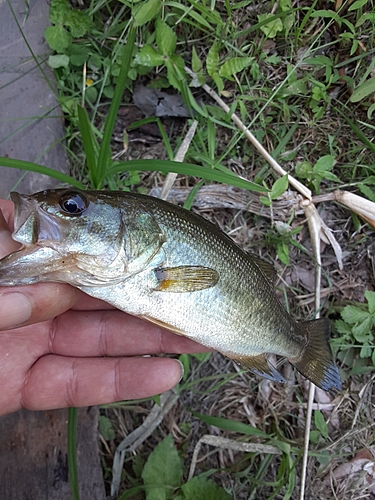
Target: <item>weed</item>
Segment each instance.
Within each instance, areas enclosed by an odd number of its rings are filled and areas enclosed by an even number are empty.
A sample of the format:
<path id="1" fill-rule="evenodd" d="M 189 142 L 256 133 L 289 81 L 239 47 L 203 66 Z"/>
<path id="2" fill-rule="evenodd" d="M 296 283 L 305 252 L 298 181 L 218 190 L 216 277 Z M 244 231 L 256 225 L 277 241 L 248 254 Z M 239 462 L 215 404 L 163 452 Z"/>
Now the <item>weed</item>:
<path id="1" fill-rule="evenodd" d="M 349 374 L 357 374 L 372 370 L 375 363 L 374 337 L 375 315 L 375 292 L 366 289 L 365 293 L 366 303 L 358 303 L 354 305 L 348 305 L 344 307 L 340 314 L 342 318 L 335 321 L 335 326 L 341 337 L 334 339 L 333 346 L 338 350 L 339 348 L 338 356 L 349 370 Z"/>

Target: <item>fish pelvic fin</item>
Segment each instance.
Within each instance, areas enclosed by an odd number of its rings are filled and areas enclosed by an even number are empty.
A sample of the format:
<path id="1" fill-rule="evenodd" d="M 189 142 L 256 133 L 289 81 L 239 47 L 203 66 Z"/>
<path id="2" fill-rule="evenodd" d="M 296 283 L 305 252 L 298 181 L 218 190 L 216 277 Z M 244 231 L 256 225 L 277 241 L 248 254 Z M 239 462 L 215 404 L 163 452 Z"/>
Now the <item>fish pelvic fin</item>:
<path id="1" fill-rule="evenodd" d="M 334 364 L 333 357 L 329 342 L 331 330 L 331 325 L 328 319 L 324 318 L 310 321 L 298 323 L 299 332 L 308 338 L 308 342 L 298 360 L 288 359 L 297 369 L 300 373 L 312 382 L 318 387 L 326 391 L 342 389 L 342 384 L 338 369 Z"/>
<path id="2" fill-rule="evenodd" d="M 280 382 L 285 382 L 285 380 L 282 376 L 270 362 L 266 358 L 265 354 L 254 356 L 228 356 L 245 369 L 250 369 L 253 373 L 269 380 Z"/>

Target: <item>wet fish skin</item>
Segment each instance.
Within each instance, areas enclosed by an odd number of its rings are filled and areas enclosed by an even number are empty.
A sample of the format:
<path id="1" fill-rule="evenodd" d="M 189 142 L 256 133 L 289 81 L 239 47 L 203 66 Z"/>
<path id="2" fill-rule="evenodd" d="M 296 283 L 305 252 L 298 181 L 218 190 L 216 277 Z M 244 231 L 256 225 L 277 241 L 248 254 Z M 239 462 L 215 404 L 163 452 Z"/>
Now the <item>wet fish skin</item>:
<path id="1" fill-rule="evenodd" d="M 68 283 L 127 312 L 155 323 L 219 351 L 260 375 L 283 382 L 282 377 L 267 360 L 265 354 L 272 353 L 286 357 L 298 370 L 324 390 L 341 389 L 341 381 L 329 347 L 329 322 L 324 320 L 296 323 L 277 299 L 273 283 L 274 271 L 272 266 L 243 251 L 217 227 L 198 215 L 158 199 L 136 193 L 68 190 L 45 190 L 29 197 L 14 192 L 11 197 L 15 203 L 15 230 L 12 237 L 24 245 L 20 250 L 0 260 L 0 285 L 8 286 L 48 281 Z"/>

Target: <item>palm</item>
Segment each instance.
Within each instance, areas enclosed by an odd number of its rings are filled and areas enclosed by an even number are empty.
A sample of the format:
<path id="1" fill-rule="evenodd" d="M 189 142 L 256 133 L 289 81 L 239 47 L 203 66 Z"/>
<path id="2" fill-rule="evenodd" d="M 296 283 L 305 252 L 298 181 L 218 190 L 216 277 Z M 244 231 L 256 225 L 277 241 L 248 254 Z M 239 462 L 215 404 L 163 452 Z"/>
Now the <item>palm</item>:
<path id="1" fill-rule="evenodd" d="M 91 298 L 68 285 L 46 283 L 37 285 L 0 289 L 0 336 L 0 383 L 3 389 L 0 394 L 0 412 L 5 414 L 23 407 L 35 410 L 72 406 L 83 406 L 110 402 L 123 399 L 147 397 L 167 390 L 177 383 L 181 373 L 180 366 L 175 360 L 167 358 L 133 357 L 167 352 L 171 353 L 196 352 L 206 349 L 183 337 L 179 337 L 158 327 L 111 308 L 106 304 Z M 17 244 L 11 239 L 8 227 L 12 227 L 13 207 L 11 202 L 0 200 L 0 204 L 5 220 L 0 217 L 0 258 L 17 249 Z M 24 307 L 23 296 L 27 297 L 31 308 Z"/>

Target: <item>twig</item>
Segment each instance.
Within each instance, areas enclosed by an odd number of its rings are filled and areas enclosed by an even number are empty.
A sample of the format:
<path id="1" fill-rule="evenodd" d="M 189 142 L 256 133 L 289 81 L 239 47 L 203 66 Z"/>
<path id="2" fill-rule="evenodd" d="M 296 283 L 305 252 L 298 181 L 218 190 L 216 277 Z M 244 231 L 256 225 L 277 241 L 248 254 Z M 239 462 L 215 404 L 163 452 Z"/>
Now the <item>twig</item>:
<path id="1" fill-rule="evenodd" d="M 177 154 L 175 156 L 174 161 L 179 162 L 183 162 L 183 161 L 188 150 L 191 142 L 195 134 L 196 129 L 198 124 L 197 120 L 194 120 L 178 150 Z M 163 185 L 160 197 L 161 199 L 166 200 L 171 189 L 173 184 L 177 177 L 177 173 L 168 173 Z"/>
<path id="2" fill-rule="evenodd" d="M 165 393 L 161 394 L 160 398 L 161 402 L 160 406 L 155 403 L 149 414 L 144 421 L 142 425 L 129 434 L 118 446 L 115 452 L 112 471 L 111 496 L 115 496 L 118 492 L 121 480 L 121 474 L 125 458 L 125 454 L 128 452 L 132 452 L 139 446 L 153 433 L 156 428 L 162 421 L 164 417 L 174 405 L 178 399 L 178 395 L 173 389 Z"/>
<path id="3" fill-rule="evenodd" d="M 304 202 L 303 204 L 308 225 L 312 247 L 312 251 L 315 262 L 315 303 L 316 317 L 319 318 L 320 302 L 321 280 L 321 262 L 320 247 L 321 219 L 314 204 L 310 202 Z M 300 500 L 304 500 L 306 480 L 309 445 L 313 403 L 315 395 L 315 385 L 310 381 L 307 409 L 306 412 L 306 423 L 304 437 L 304 450 L 303 455 L 301 479 Z"/>
<path id="4" fill-rule="evenodd" d="M 232 120 L 254 146 L 272 167 L 278 173 L 283 176 L 288 174 L 265 149 L 235 113 L 230 115 Z M 307 199 L 311 200 L 312 195 L 310 190 L 296 179 L 289 174 L 288 177 L 289 183 Z M 230 113 L 230 109 L 228 106 L 213 89 L 206 84 L 203 84 L 202 88 L 215 100 L 226 113 Z M 185 66 L 185 70 L 191 75 L 195 73 L 189 68 Z"/>
<path id="5" fill-rule="evenodd" d="M 270 445 L 258 443 L 244 443 L 218 436 L 204 435 L 198 442 L 195 447 L 190 467 L 188 481 L 194 476 L 197 461 L 200 450 L 202 444 L 205 444 L 216 447 L 218 449 L 228 449 L 236 451 L 249 452 L 255 453 L 254 452 L 270 454 L 281 455 L 282 451 L 277 447 Z"/>

